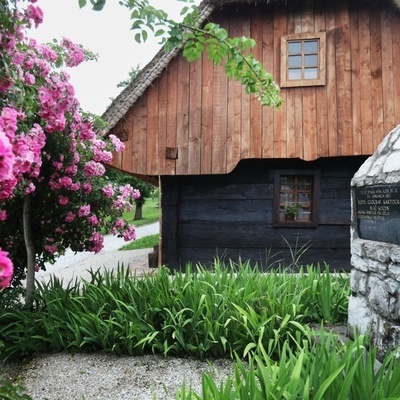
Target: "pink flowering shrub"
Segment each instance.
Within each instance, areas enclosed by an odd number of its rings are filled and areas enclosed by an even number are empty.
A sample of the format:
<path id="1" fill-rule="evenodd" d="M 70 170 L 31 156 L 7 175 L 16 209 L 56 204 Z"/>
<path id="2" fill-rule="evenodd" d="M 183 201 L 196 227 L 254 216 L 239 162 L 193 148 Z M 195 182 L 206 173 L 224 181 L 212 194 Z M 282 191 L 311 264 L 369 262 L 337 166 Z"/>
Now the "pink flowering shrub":
<path id="1" fill-rule="evenodd" d="M 0 283 L 9 284 L 12 262 L 19 279 L 24 276 L 26 261 L 23 222 L 23 206 L 26 196 L 30 197 L 32 238 L 36 255 L 35 264 L 42 268 L 45 262 L 52 262 L 69 247 L 75 251 L 88 251 L 99 252 L 103 246 L 103 232 L 109 232 L 129 240 L 135 239 L 135 229 L 124 222 L 121 218 L 123 212 L 130 209 L 140 193 L 128 185 L 117 188 L 105 175 L 105 165 L 111 161 L 113 151 L 123 151 L 124 146 L 117 137 L 112 135 L 108 138 L 97 137 L 92 117 L 82 112 L 67 73 L 59 69 L 64 65 L 71 67 L 76 66 L 93 55 L 65 38 L 51 46 L 40 44 L 26 36 L 27 27 L 38 26 L 43 20 L 44 16 L 36 0 L 30 0 L 24 12 L 22 7 L 0 6 L 0 22 L 6 21 L 7 26 L 0 33 Z"/>
<path id="2" fill-rule="evenodd" d="M 0 250 L 0 290 L 3 288 L 7 287 L 10 285 L 13 274 L 13 265 L 9 257 L 7 252 Z"/>

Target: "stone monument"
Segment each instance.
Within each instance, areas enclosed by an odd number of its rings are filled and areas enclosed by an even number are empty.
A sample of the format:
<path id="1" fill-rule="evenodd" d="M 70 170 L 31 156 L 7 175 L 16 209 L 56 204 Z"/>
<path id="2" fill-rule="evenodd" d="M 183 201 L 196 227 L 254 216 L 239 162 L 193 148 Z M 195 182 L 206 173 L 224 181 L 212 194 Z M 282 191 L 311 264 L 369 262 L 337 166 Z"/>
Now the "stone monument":
<path id="1" fill-rule="evenodd" d="M 351 235 L 351 260 L 352 268 L 350 281 L 351 293 L 349 304 L 348 326 L 350 335 L 355 331 L 362 333 L 369 333 L 373 343 L 378 349 L 378 358 L 383 358 L 387 351 L 399 348 L 400 356 L 400 125 L 389 133 L 373 155 L 367 159 L 354 176 L 351 182 L 352 212 Z"/>

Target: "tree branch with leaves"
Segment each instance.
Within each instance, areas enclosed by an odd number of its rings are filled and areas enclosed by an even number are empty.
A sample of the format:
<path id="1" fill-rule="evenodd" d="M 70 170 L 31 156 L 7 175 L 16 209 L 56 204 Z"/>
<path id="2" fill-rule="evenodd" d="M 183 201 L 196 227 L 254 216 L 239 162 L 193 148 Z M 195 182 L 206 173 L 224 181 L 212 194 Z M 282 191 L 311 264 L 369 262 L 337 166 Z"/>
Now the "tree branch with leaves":
<path id="1" fill-rule="evenodd" d="M 176 48 L 182 48 L 182 54 L 190 63 L 201 57 L 204 52 L 217 65 L 223 65 L 228 78 L 241 83 L 245 88 L 247 93 L 256 96 L 263 105 L 268 106 L 279 107 L 282 103 L 279 87 L 271 75 L 254 56 L 250 51 L 256 47 L 256 42 L 252 39 L 244 36 L 230 38 L 227 30 L 214 22 L 207 22 L 202 27 L 200 9 L 190 0 L 183 1 L 190 4 L 181 9 L 182 21 L 175 21 L 169 18 L 167 13 L 150 5 L 149 0 L 125 0 L 120 3 L 131 11 L 132 30 L 136 32 L 134 37 L 136 42 L 145 43 L 150 34 L 160 38 L 160 44 L 163 44 L 165 52 L 169 52 Z M 106 0 L 90 0 L 94 10 L 100 11 L 106 6 Z M 80 7 L 87 6 L 87 0 L 79 0 Z"/>

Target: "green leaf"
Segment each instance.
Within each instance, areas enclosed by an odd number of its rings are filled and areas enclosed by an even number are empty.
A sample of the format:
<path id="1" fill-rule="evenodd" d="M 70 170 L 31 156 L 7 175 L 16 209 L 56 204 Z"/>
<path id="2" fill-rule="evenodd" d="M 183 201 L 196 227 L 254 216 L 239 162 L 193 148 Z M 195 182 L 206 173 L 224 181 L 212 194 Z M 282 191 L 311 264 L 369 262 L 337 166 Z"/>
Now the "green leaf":
<path id="1" fill-rule="evenodd" d="M 327 390 L 332 383 L 338 376 L 346 366 L 347 365 L 343 364 L 333 372 L 321 385 L 315 395 L 314 400 L 322 400 L 324 399 L 324 395 Z"/>
<path id="2" fill-rule="evenodd" d="M 141 43 L 141 37 L 140 33 L 137 33 L 135 36 L 135 40 L 137 43 Z"/>
<path id="3" fill-rule="evenodd" d="M 181 16 L 187 13 L 189 9 L 189 8 L 190 7 L 186 6 L 181 10 L 180 14 Z"/>
<path id="4" fill-rule="evenodd" d="M 79 7 L 82 8 L 86 6 L 87 2 L 86 0 L 80 0 L 78 1 L 79 3 Z"/>
<path id="5" fill-rule="evenodd" d="M 96 11 L 100 11 L 103 10 L 104 7 L 106 3 L 106 0 L 97 0 L 97 1 L 93 3 L 92 1 L 93 6 L 92 9 Z"/>
<path id="6" fill-rule="evenodd" d="M 136 20 L 132 23 L 131 30 L 141 29 L 141 28 L 144 23 L 145 22 L 141 19 L 138 19 Z"/>

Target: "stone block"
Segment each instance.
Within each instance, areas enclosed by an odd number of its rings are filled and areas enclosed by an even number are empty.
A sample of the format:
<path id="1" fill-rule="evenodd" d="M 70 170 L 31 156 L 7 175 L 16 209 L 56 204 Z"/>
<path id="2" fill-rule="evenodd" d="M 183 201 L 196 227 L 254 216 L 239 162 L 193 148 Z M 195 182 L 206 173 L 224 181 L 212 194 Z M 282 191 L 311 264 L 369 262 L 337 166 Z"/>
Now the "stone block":
<path id="1" fill-rule="evenodd" d="M 366 257 L 371 259 L 374 260 L 382 262 L 387 263 L 390 261 L 389 253 L 389 249 L 387 245 L 387 244 L 378 242 L 368 241 L 368 243 L 364 243 L 365 255 Z"/>
<path id="2" fill-rule="evenodd" d="M 364 334 L 368 333 L 371 327 L 371 311 L 367 300 L 365 297 L 357 296 L 352 296 L 349 298 L 348 315 L 348 328 L 349 333 L 353 333 L 355 329 L 356 333 Z"/>
<path id="3" fill-rule="evenodd" d="M 400 321 L 400 307 L 399 294 L 397 291 L 397 293 L 389 298 L 389 307 L 390 319 L 398 324 Z"/>
<path id="4" fill-rule="evenodd" d="M 392 352 L 393 351 L 400 346 L 400 326 L 397 325 L 389 321 L 381 320 L 377 326 L 376 334 L 373 341 L 374 345 L 378 348 L 378 359 L 382 360 L 388 352 Z"/>
<path id="5" fill-rule="evenodd" d="M 397 281 L 398 282 L 400 282 L 400 266 L 396 264 L 390 263 L 387 268 L 388 274 L 389 277 Z"/>
<path id="6" fill-rule="evenodd" d="M 383 169 L 382 169 L 384 173 L 388 173 L 399 172 L 400 170 L 400 151 L 395 151 L 388 155 L 388 156 L 383 165 Z"/>
<path id="7" fill-rule="evenodd" d="M 388 294 L 392 295 L 396 295 L 400 288 L 400 286 L 399 282 L 392 278 L 388 277 L 383 281 L 384 283 L 385 289 Z"/>
<path id="8" fill-rule="evenodd" d="M 356 255 L 360 257 L 361 257 L 364 255 L 363 250 L 363 244 L 364 240 L 360 239 L 354 239 L 351 243 L 351 251 L 352 255 Z"/>
<path id="9" fill-rule="evenodd" d="M 374 279 L 374 277 L 370 277 L 369 284 L 369 288 L 368 301 L 370 305 L 376 313 L 382 316 L 387 319 L 391 318 L 390 317 L 389 306 L 389 295 L 387 291 L 384 283 L 378 279 Z"/>
<path id="10" fill-rule="evenodd" d="M 396 245 L 392 245 L 390 248 L 390 252 L 389 254 L 391 259 L 393 263 L 397 263 L 400 264 L 400 246 Z"/>
<path id="11" fill-rule="evenodd" d="M 366 260 L 363 258 L 354 254 L 351 257 L 351 265 L 356 269 L 363 272 L 368 272 L 369 270 L 369 266 Z"/>
<path id="12" fill-rule="evenodd" d="M 366 295 L 366 294 L 368 290 L 368 274 L 353 269 L 351 272 L 350 279 L 350 289 L 352 293 L 358 293 L 356 294 Z"/>

